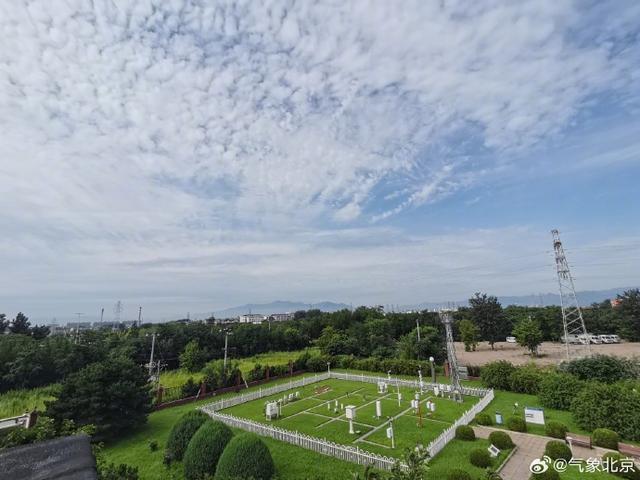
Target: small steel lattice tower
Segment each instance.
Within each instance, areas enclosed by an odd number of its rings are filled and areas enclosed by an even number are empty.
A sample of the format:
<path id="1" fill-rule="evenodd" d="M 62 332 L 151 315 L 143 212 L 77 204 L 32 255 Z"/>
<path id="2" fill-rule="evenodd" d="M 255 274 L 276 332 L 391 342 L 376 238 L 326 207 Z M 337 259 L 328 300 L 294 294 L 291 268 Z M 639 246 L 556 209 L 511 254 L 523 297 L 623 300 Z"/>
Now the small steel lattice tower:
<path id="1" fill-rule="evenodd" d="M 454 391 L 462 392 L 462 388 L 460 382 L 457 359 L 455 349 L 452 331 L 452 326 L 453 318 L 452 311 L 441 309 L 439 313 L 440 319 L 445 326 L 446 338 L 447 359 L 449 364 L 451 383 Z"/>
<path id="2" fill-rule="evenodd" d="M 567 359 L 575 358 L 586 355 L 590 355 L 590 340 L 587 333 L 582 314 L 575 291 L 574 283 L 560 238 L 558 230 L 554 229 L 552 232 L 556 267 L 559 285 L 562 316 L 563 320 L 564 338 Z"/>

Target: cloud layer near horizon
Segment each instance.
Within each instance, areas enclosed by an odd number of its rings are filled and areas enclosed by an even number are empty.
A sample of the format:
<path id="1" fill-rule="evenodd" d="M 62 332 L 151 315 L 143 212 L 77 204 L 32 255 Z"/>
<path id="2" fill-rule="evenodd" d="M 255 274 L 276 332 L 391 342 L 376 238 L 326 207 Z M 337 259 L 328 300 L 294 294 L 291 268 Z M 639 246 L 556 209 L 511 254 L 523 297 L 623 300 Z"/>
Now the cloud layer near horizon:
<path id="1" fill-rule="evenodd" d="M 638 74 L 638 54 L 629 39 L 640 22 L 640 10 L 632 2 L 610 13 L 603 7 L 553 1 L 460 3 L 407 1 L 400 7 L 392 2 L 206 2 L 202 1 L 0 2 L 0 169 L 2 200 L 0 218 L 17 236 L 3 241 L 8 262 L 35 256 L 40 265 L 85 256 L 87 267 L 113 265 L 144 248 L 150 259 L 164 257 L 167 244 L 191 257 L 206 256 L 211 245 L 238 253 L 236 234 L 270 237 L 264 231 L 279 231 L 298 239 L 296 232 L 361 222 L 382 222 L 406 210 L 434 202 L 467 187 L 500 164 L 561 133 L 604 93 L 622 104 Z M 100 281 L 92 279 L 86 283 L 101 289 Z"/>

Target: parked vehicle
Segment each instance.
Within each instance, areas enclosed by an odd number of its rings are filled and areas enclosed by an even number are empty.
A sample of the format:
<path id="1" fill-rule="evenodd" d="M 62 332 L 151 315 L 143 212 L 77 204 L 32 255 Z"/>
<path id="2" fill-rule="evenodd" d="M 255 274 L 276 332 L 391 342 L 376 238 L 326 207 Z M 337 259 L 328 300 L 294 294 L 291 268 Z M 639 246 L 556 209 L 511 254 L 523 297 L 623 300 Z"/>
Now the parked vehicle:
<path id="1" fill-rule="evenodd" d="M 607 344 L 614 343 L 611 335 L 605 334 L 598 335 L 598 336 L 601 342 Z"/>
<path id="2" fill-rule="evenodd" d="M 506 336 L 506 342 L 509 343 L 516 343 L 516 337 L 512 336 L 508 336 L 507 338 Z"/>
<path id="3" fill-rule="evenodd" d="M 620 343 L 620 339 L 618 335 L 609 335 L 612 341 L 612 343 Z"/>
<path id="4" fill-rule="evenodd" d="M 602 342 L 598 335 L 589 335 L 588 338 L 589 338 L 589 342 L 593 344 L 601 344 Z"/>
<path id="5" fill-rule="evenodd" d="M 579 335 L 574 334 L 570 334 L 566 337 L 568 338 L 568 343 L 571 344 L 578 344 L 585 343 L 580 337 Z M 562 343 L 566 342 L 564 334 L 561 338 Z"/>

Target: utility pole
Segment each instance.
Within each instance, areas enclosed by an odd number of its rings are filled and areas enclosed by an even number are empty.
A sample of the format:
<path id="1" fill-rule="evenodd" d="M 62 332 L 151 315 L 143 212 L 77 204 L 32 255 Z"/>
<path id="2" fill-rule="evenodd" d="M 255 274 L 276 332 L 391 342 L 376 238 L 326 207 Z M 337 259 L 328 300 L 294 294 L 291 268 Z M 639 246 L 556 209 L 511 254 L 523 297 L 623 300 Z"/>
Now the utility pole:
<path id="1" fill-rule="evenodd" d="M 224 354 L 223 368 L 225 373 L 226 373 L 227 362 L 228 352 L 228 340 L 229 332 L 230 331 L 226 330 L 224 331 L 225 335 Z"/>
<path id="2" fill-rule="evenodd" d="M 417 335 L 417 341 L 420 342 L 421 340 L 420 332 L 419 317 L 416 317 L 416 321 Z"/>
<path id="3" fill-rule="evenodd" d="M 591 354 L 590 345 L 590 338 L 588 337 L 581 309 L 577 299 L 574 283 L 560 238 L 558 229 L 552 230 L 554 253 L 560 293 L 561 308 L 563 320 L 564 336 L 564 340 L 567 359 L 574 357 Z M 572 342 L 577 342 L 577 346 L 574 347 Z"/>
<path id="4" fill-rule="evenodd" d="M 76 345 L 79 341 L 79 337 L 80 321 L 82 315 L 84 315 L 85 314 L 81 312 L 77 312 L 74 314 L 78 316 L 78 320 L 77 321 L 75 335 L 74 340 L 74 342 Z"/>
<path id="5" fill-rule="evenodd" d="M 139 310 L 138 319 L 137 324 L 139 328 L 141 326 L 142 314 L 142 308 L 140 305 Z"/>
<path id="6" fill-rule="evenodd" d="M 156 340 L 156 333 L 152 333 L 152 343 L 150 355 L 150 359 L 148 364 L 149 376 L 151 378 L 153 377 L 154 363 L 155 344 Z"/>
<path id="7" fill-rule="evenodd" d="M 104 307 L 101 308 L 100 325 L 102 326 L 104 315 Z"/>

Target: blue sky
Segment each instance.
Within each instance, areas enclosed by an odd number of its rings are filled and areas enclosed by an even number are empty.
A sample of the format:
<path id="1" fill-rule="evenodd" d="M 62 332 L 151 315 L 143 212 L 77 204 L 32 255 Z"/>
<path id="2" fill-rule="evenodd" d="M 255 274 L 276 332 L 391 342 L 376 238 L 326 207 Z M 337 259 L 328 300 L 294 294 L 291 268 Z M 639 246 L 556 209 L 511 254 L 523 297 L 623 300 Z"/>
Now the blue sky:
<path id="1" fill-rule="evenodd" d="M 237 304 L 280 299 L 392 304 L 458 300 L 480 290 L 502 295 L 555 291 L 549 230 L 561 230 L 580 290 L 637 285 L 640 241 L 640 138 L 640 4 L 630 1 L 592 2 L 421 2 L 293 2 L 289 1 L 213 2 L 193 1 L 0 2 L 0 219 L 5 234 L 0 237 L 0 310 L 12 315 L 22 309 L 38 320 L 67 319 L 80 311 L 91 317 L 122 299 L 128 317 L 142 304 L 148 318 L 160 319 L 190 312 L 206 312 Z"/>

